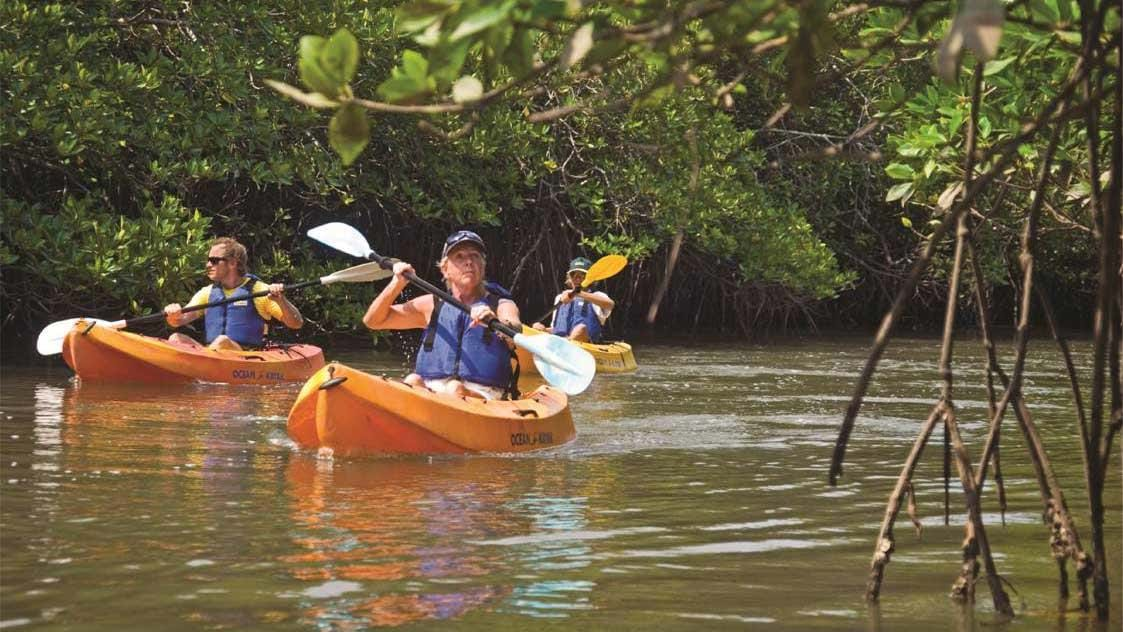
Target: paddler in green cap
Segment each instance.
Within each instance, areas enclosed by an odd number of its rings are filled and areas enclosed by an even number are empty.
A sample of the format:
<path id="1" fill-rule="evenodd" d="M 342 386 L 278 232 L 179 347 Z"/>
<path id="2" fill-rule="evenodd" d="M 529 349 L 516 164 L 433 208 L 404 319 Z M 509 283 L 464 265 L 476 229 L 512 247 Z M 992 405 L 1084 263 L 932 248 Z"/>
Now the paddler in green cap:
<path id="1" fill-rule="evenodd" d="M 555 312 L 551 324 L 550 331 L 556 335 L 583 342 L 600 342 L 602 338 L 603 326 L 613 310 L 614 302 L 607 294 L 601 291 L 589 291 L 581 287 L 592 262 L 584 257 L 578 257 L 570 261 L 565 282 L 567 289 L 556 296 L 554 302 L 558 307 Z M 545 330 L 545 326 L 535 323 L 534 328 Z"/>

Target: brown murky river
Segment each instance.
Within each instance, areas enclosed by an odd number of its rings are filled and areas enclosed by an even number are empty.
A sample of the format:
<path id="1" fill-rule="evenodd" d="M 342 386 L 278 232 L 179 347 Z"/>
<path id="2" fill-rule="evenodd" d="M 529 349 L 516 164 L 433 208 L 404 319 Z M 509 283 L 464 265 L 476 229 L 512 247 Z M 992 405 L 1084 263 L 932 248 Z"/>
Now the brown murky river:
<path id="1" fill-rule="evenodd" d="M 640 370 L 633 375 L 603 376 L 571 403 L 579 438 L 561 449 L 527 456 L 348 460 L 321 458 L 295 448 L 285 434 L 285 417 L 299 387 L 170 386 L 78 384 L 63 364 L 2 368 L 0 391 L 0 629 L 212 629 L 355 630 L 378 626 L 471 630 L 618 629 L 1098 630 L 1122 628 L 1120 454 L 1114 453 L 1107 498 L 1113 610 L 1111 623 L 1099 627 L 1078 612 L 1062 612 L 1036 485 L 1019 433 L 1009 424 L 1001 452 L 1010 508 L 999 516 L 993 485 L 984 494 L 988 535 L 1019 617 L 1012 623 L 995 626 L 984 581 L 976 608 L 961 609 L 946 597 L 958 570 L 963 518 L 961 496 L 954 493 L 951 526 L 944 526 L 941 449 L 931 445 L 917 474 L 921 536 L 903 514 L 897 525 L 898 549 L 886 574 L 880 608 L 870 609 L 862 602 L 867 572 L 887 495 L 940 385 L 935 369 L 938 341 L 924 339 L 895 342 L 883 361 L 851 441 L 844 477 L 837 488 L 826 484 L 831 449 L 870 339 L 818 340 L 753 345 L 637 346 Z M 1089 552 L 1088 513 L 1073 405 L 1055 348 L 1043 342 L 1033 345 L 1025 390 Z M 985 421 L 986 395 L 977 359 L 958 377 L 957 404 L 972 456 L 978 456 Z M 372 372 L 401 373 L 399 359 L 349 351 L 328 356 Z M 1087 382 L 1088 345 L 1077 345 L 1078 362 Z M 957 348 L 978 354 L 966 339 Z"/>

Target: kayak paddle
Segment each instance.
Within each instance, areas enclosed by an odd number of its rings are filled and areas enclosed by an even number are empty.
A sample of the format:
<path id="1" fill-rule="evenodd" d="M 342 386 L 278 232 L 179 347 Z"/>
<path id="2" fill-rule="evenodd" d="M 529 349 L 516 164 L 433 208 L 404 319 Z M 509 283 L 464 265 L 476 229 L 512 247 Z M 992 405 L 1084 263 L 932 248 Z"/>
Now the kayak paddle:
<path id="1" fill-rule="evenodd" d="M 562 338 L 550 334 L 530 336 L 519 332 L 496 319 L 486 322 L 487 327 L 511 337 L 516 345 L 530 352 L 534 357 L 540 373 L 547 382 L 570 395 L 579 394 L 587 388 L 595 374 L 595 360 L 588 352 Z M 386 269 L 393 269 L 392 260 L 379 254 L 371 249 L 366 239 L 358 230 L 347 224 L 333 222 L 313 228 L 307 232 L 309 237 L 352 256 L 375 261 Z M 411 272 L 406 275 L 408 280 L 420 288 L 440 298 L 447 303 L 467 313 L 471 310 L 447 292 L 418 277 Z"/>
<path id="2" fill-rule="evenodd" d="M 162 311 L 125 320 L 109 321 L 93 318 L 72 318 L 51 323 L 40 332 L 37 341 L 37 352 L 42 355 L 53 355 L 61 353 L 64 339 L 77 322 L 82 321 L 116 329 L 121 329 L 140 324 L 159 321 L 167 316 Z M 285 286 L 285 291 L 293 290 L 315 285 L 327 285 L 339 282 L 364 282 L 375 281 L 392 276 L 392 272 L 388 272 L 375 263 L 367 263 L 332 273 L 318 279 Z M 186 307 L 182 309 L 184 313 L 222 305 L 246 299 L 246 297 L 232 297 L 212 303 Z M 268 290 L 250 294 L 250 299 L 269 295 Z"/>
<path id="3" fill-rule="evenodd" d="M 628 263 L 626 257 L 619 255 L 605 255 L 592 264 L 588 270 L 584 279 L 581 284 L 580 290 L 586 289 L 596 282 L 612 277 L 623 269 Z M 547 319 L 563 304 L 558 301 L 548 313 L 530 322 L 538 323 Z M 524 332 L 534 329 L 524 325 Z M 568 291 L 575 295 L 579 288 Z"/>

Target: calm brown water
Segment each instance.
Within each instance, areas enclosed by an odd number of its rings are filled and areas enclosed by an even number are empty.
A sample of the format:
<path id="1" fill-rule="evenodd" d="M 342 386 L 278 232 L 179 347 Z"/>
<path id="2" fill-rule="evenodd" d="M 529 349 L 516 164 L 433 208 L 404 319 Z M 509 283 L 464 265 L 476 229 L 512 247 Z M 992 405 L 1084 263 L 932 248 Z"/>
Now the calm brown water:
<path id="1" fill-rule="evenodd" d="M 632 376 L 603 376 L 572 402 L 578 441 L 550 453 L 519 457 L 325 460 L 293 448 L 283 424 L 298 387 L 78 385 L 63 366 L 3 368 L 0 396 L 0 629 L 234 629 L 353 630 L 376 626 L 478 630 L 573 629 L 660 629 L 1120 630 L 1122 597 L 1120 455 L 1115 455 L 1107 497 L 1113 609 L 1111 624 L 1098 627 L 1076 613 L 1058 613 L 1056 578 L 1034 480 L 1018 433 L 1011 425 L 1001 454 L 1010 502 L 1005 520 L 990 512 L 988 534 L 1020 617 L 1014 623 L 994 626 L 985 584 L 975 610 L 961 610 L 945 596 L 957 572 L 962 523 L 960 495 L 953 495 L 952 526 L 943 526 L 940 450 L 931 446 L 919 471 L 917 490 L 925 531 L 918 539 L 904 515 L 897 525 L 898 550 L 886 574 L 881 608 L 869 611 L 861 598 L 887 493 L 940 385 L 934 368 L 936 341 L 900 341 L 889 349 L 851 442 L 845 476 L 837 488 L 828 487 L 826 474 L 838 426 L 870 341 L 858 339 L 750 346 L 661 346 L 636 349 L 641 370 Z M 1073 411 L 1054 347 L 1035 346 L 1026 391 L 1090 553 L 1087 508 Z M 961 375 L 956 395 L 972 455 L 979 453 L 986 407 L 979 374 Z M 335 358 L 373 372 L 400 373 L 399 359 L 351 352 Z M 992 513 L 997 502 L 990 486 L 984 501 Z"/>

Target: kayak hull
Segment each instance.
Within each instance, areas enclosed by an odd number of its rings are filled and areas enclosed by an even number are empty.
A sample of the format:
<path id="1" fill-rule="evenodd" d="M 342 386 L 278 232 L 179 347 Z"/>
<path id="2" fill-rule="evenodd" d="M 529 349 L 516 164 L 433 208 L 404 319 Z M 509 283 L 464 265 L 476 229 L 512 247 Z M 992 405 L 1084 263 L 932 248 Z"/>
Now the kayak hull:
<path id="1" fill-rule="evenodd" d="M 368 374 L 334 362 L 314 374 L 303 387 L 289 415 L 287 427 L 290 437 L 303 448 L 316 449 L 327 448 L 339 456 L 423 454 L 512 453 L 552 448 L 574 440 L 576 433 L 565 393 L 548 386 L 542 386 L 518 401 L 490 400 L 433 393 L 427 389 L 409 386 L 398 380 Z"/>
<path id="2" fill-rule="evenodd" d="M 79 321 L 67 335 L 63 344 L 63 359 L 81 380 L 95 382 L 124 382 L 177 383 L 199 381 L 238 384 L 272 384 L 305 380 L 324 365 L 322 349 L 309 345 L 298 345 L 258 351 L 221 351 L 195 347 Z"/>
<path id="3" fill-rule="evenodd" d="M 621 341 L 598 343 L 574 342 L 579 346 L 590 353 L 596 361 L 596 373 L 625 373 L 637 371 L 637 366 L 631 345 Z M 538 375 L 539 373 L 533 359 L 533 354 L 518 346 L 517 350 L 521 373 L 529 375 Z"/>

